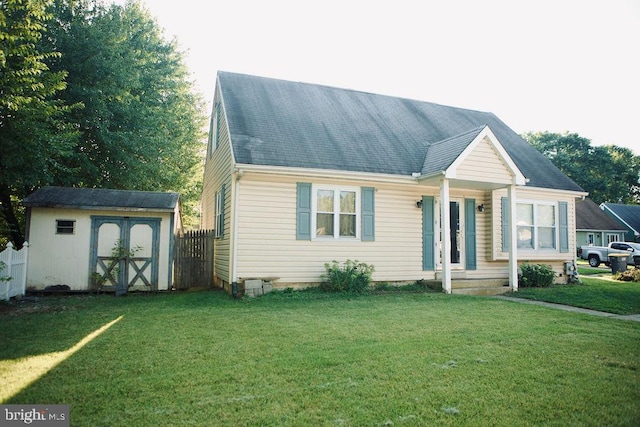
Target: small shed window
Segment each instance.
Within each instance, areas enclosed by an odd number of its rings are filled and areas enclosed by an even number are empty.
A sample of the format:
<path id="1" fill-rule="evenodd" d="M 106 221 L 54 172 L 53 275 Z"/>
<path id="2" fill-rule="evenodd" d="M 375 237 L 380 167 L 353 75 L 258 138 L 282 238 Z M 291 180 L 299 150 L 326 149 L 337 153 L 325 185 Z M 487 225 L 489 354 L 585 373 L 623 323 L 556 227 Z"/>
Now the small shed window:
<path id="1" fill-rule="evenodd" d="M 74 234 L 75 226 L 75 220 L 56 220 L 56 233 L 59 234 Z"/>

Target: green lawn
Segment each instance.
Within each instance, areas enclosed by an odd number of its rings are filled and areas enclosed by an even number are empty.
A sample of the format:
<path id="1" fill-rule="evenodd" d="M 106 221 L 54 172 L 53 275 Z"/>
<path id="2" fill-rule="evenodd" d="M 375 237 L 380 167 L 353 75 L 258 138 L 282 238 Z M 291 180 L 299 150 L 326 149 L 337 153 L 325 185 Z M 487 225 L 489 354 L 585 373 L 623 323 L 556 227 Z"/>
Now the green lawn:
<path id="1" fill-rule="evenodd" d="M 378 426 L 387 425 L 495 425 L 499 426 L 554 425 L 640 426 L 640 324 L 479 297 L 447 295 L 439 293 L 414 293 L 353 296 L 293 292 L 248 300 L 233 300 L 218 292 L 206 291 L 157 295 L 54 297 L 0 312 L 0 377 L 5 403 L 70 404 L 72 426 L 278 425 Z M 82 339 L 110 322 L 114 322 L 90 340 Z"/>
<path id="2" fill-rule="evenodd" d="M 640 314 L 640 283 L 616 281 L 591 277 L 581 277 L 582 285 L 558 285 L 547 288 L 521 288 L 515 293 L 510 294 L 510 296 L 562 304 L 619 314 Z"/>

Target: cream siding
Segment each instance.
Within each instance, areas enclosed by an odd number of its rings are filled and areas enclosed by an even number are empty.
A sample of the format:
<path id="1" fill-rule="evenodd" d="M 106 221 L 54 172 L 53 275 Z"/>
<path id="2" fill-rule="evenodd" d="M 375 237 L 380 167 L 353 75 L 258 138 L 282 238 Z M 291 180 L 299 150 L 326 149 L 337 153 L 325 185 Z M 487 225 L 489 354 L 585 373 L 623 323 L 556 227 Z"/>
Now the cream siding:
<path id="1" fill-rule="evenodd" d="M 409 282 L 421 279 L 432 279 L 436 277 L 434 271 L 422 271 L 422 211 L 415 206 L 423 195 L 434 196 L 438 205 L 439 189 L 414 185 L 400 185 L 396 184 L 298 178 L 272 175 L 268 176 L 247 172 L 239 179 L 238 222 L 238 279 L 269 277 L 277 277 L 276 286 L 287 287 L 319 282 L 324 271 L 324 264 L 333 261 L 358 260 L 375 266 L 374 280 L 380 282 Z M 306 182 L 339 186 L 375 186 L 375 242 L 366 242 L 355 240 L 327 240 L 317 239 L 310 241 L 296 240 L 296 182 Z M 500 192 L 452 189 L 451 198 L 471 198 L 485 207 L 484 213 L 476 211 L 476 234 L 477 270 L 452 269 L 452 279 L 508 279 L 508 260 L 507 253 L 495 258 L 493 245 L 501 235 L 500 210 Z M 570 253 L 539 254 L 538 259 L 552 265 L 558 274 L 562 273 L 563 263 L 573 259 L 572 254 L 575 249 L 571 228 L 575 225 L 573 199 L 563 194 L 562 200 L 569 203 Z M 524 193 L 529 199 L 534 196 L 542 200 L 558 200 L 558 194 L 534 192 Z"/>
<path id="2" fill-rule="evenodd" d="M 170 236 L 175 231 L 170 229 L 171 212 L 143 212 L 40 208 L 33 207 L 31 213 L 29 236 L 29 260 L 27 270 L 27 286 L 42 290 L 45 286 L 62 284 L 67 285 L 73 290 L 89 290 L 90 261 L 91 215 L 122 217 L 161 218 L 159 234 L 158 290 L 167 290 L 169 286 L 169 277 L 171 265 Z M 56 222 L 59 219 L 75 221 L 74 234 L 56 234 Z M 135 235 L 132 235 L 132 246 L 136 246 Z M 150 252 L 150 248 L 143 247 L 143 251 Z"/>
<path id="3" fill-rule="evenodd" d="M 296 240 L 296 182 L 300 181 L 341 186 L 373 186 L 370 182 L 311 180 L 269 176 L 268 181 L 255 174 L 245 173 L 240 181 L 238 259 L 238 279 L 261 277 L 278 277 L 277 285 L 284 286 L 318 282 L 324 271 L 324 263 L 336 260 L 342 262 L 347 259 L 358 260 L 375 266 L 374 280 L 384 282 L 407 282 L 423 279 L 434 279 L 434 271 L 422 271 L 422 211 L 416 207 L 416 202 L 424 195 L 439 197 L 437 188 L 382 183 L 375 185 L 375 242 L 362 242 L 358 240 L 322 240 L 302 241 Z M 454 272 L 454 278 L 493 278 L 508 277 L 507 263 L 492 261 L 487 254 L 491 249 L 491 209 L 476 214 L 477 248 L 477 270 Z M 490 205 L 490 192 L 452 190 L 452 197 L 473 198 L 479 204 Z"/>
<path id="4" fill-rule="evenodd" d="M 214 255 L 214 276 L 218 282 L 221 280 L 229 284 L 232 280 L 231 261 L 231 224 L 233 212 L 232 203 L 234 192 L 232 184 L 233 158 L 224 110 L 221 109 L 218 130 L 218 137 L 217 146 L 210 158 L 208 154 L 205 163 L 203 180 L 201 229 L 213 229 L 215 225 L 215 193 L 221 191 L 223 183 L 225 187 L 225 216 L 224 233 L 222 238 L 216 239 Z"/>
<path id="5" fill-rule="evenodd" d="M 238 278 L 265 277 L 279 277 L 278 285 L 319 282 L 324 270 L 324 263 L 334 260 L 343 261 L 350 259 L 373 264 L 377 270 L 373 278 L 378 281 L 397 281 L 416 280 L 433 276 L 433 272 L 422 272 L 422 264 L 421 211 L 414 205 L 422 196 L 418 187 L 405 190 L 377 185 L 375 195 L 376 217 L 376 241 L 364 242 L 357 240 L 329 240 L 317 239 L 310 241 L 296 240 L 296 182 L 309 180 L 269 176 L 269 181 L 259 180 L 257 175 L 245 174 L 240 181 L 238 260 Z M 371 183 L 323 181 L 314 180 L 313 184 L 324 184 L 350 186 L 371 186 Z"/>
<path id="6" fill-rule="evenodd" d="M 456 170 L 456 179 L 463 180 L 504 184 L 508 184 L 512 182 L 513 178 L 511 173 L 494 148 L 485 137 L 473 150 L 466 158 Z"/>

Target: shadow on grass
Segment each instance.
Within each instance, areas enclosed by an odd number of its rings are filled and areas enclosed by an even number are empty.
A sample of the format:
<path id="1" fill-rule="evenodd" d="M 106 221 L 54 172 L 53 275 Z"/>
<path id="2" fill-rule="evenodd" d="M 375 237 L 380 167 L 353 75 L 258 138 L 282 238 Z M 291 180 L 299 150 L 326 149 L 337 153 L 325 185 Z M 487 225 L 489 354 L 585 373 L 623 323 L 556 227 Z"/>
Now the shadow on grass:
<path id="1" fill-rule="evenodd" d="M 15 360 L 4 360 L 0 361 L 0 382 L 3 386 L 0 390 L 0 403 L 4 402 L 12 397 L 40 378 L 82 348 L 91 341 L 122 319 L 122 315 L 114 320 L 91 332 L 74 345 L 63 351 L 46 353 L 27 357 L 23 357 Z"/>

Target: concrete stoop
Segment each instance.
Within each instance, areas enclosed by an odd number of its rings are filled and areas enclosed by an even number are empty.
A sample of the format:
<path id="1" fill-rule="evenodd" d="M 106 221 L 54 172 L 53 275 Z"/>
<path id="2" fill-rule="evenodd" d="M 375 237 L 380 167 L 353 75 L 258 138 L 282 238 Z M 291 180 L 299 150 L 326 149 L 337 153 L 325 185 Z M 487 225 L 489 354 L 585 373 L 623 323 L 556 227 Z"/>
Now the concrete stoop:
<path id="1" fill-rule="evenodd" d="M 511 289 L 508 284 L 508 280 L 502 279 L 465 279 L 463 280 L 452 280 L 452 294 L 478 295 L 479 296 L 500 295 L 509 292 Z"/>

